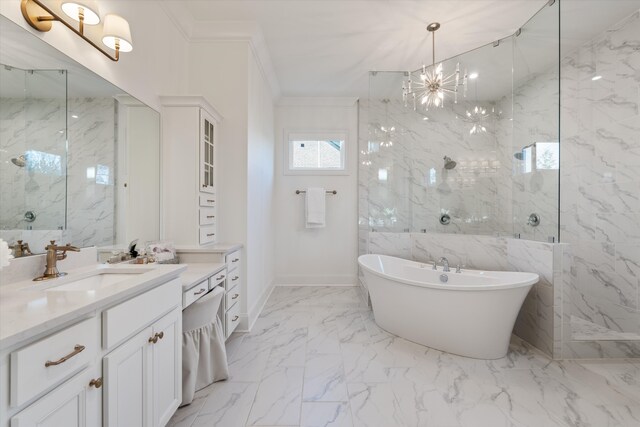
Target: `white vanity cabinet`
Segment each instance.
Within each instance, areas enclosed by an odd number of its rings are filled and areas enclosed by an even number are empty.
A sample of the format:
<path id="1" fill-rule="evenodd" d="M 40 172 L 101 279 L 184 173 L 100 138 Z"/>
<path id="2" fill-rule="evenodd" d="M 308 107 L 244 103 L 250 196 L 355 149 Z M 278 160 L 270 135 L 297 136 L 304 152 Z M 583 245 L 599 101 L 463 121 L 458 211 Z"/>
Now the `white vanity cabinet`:
<path id="1" fill-rule="evenodd" d="M 178 277 L 128 299 L 97 310 L 87 318 L 50 332 L 44 332 L 33 341 L 20 344 L 3 352 L 0 397 L 0 427 L 76 427 L 124 426 L 157 427 L 165 426 L 182 400 L 181 378 L 182 362 L 181 336 L 182 332 L 182 285 Z"/>
<path id="2" fill-rule="evenodd" d="M 204 98 L 195 96 L 185 97 L 162 97 L 163 185 L 163 209 L 164 215 L 163 238 L 170 239 L 177 245 L 189 245 L 204 246 L 216 243 L 218 222 L 217 215 L 217 161 L 218 127 L 222 118 L 213 107 Z"/>
<path id="3" fill-rule="evenodd" d="M 113 427 L 122 426 L 165 426 L 179 405 L 181 398 L 181 309 L 177 308 L 121 345 L 104 357 L 103 362 L 105 390 L 104 411 L 105 426 Z"/>

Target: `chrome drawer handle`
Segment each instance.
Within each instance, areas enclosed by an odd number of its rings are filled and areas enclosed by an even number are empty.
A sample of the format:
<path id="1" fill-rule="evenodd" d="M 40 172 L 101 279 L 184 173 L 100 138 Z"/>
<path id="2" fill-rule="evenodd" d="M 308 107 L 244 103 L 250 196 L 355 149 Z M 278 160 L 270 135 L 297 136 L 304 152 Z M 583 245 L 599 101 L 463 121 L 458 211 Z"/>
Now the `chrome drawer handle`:
<path id="1" fill-rule="evenodd" d="M 194 291 L 194 295 L 199 295 L 205 292 L 206 290 L 205 288 L 201 288 L 199 291 L 195 292 Z"/>
<path id="2" fill-rule="evenodd" d="M 234 263 L 240 261 L 238 260 L 240 259 L 236 258 L 231 261 Z"/>
<path id="3" fill-rule="evenodd" d="M 222 275 L 218 277 L 217 276 L 216 280 L 221 280 L 225 278 L 225 275 Z"/>
<path id="4" fill-rule="evenodd" d="M 237 314 L 232 320 L 232 322 L 234 322 L 238 320 L 239 316 Z"/>
<path id="5" fill-rule="evenodd" d="M 205 235 L 208 237 L 210 237 L 215 235 L 215 233 L 209 233 Z"/>
<path id="6" fill-rule="evenodd" d="M 239 297 L 239 294 L 235 294 L 231 299 L 235 299 Z"/>
<path id="7" fill-rule="evenodd" d="M 48 367 L 58 365 L 63 363 L 75 356 L 84 350 L 85 350 L 85 346 L 81 345 L 75 345 L 74 347 L 74 351 L 56 361 L 46 361 L 45 366 L 46 367 Z"/>
<path id="8" fill-rule="evenodd" d="M 96 389 L 100 388 L 103 384 L 103 380 L 100 376 L 100 378 L 90 380 L 89 386 L 92 386 L 96 388 Z"/>
<path id="9" fill-rule="evenodd" d="M 237 281 L 235 280 L 239 279 L 239 276 L 235 276 L 232 280 L 233 281 Z"/>
<path id="10" fill-rule="evenodd" d="M 215 201 L 216 200 L 209 199 L 205 200 L 210 203 L 214 203 Z"/>
<path id="11" fill-rule="evenodd" d="M 206 216 L 206 218 L 211 219 L 216 217 L 213 215 L 208 215 L 210 216 Z"/>

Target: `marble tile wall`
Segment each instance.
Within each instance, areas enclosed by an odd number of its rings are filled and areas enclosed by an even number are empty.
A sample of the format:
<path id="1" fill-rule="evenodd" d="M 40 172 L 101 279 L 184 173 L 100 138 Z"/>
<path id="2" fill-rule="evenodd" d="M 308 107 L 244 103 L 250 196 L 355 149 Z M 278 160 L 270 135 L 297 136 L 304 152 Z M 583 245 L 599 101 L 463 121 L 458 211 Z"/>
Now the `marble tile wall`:
<path id="1" fill-rule="evenodd" d="M 115 191 L 116 143 L 115 100 L 111 98 L 30 99 L 28 101 L 4 98 L 0 110 L 1 151 L 0 185 L 0 237 L 11 243 L 18 239 L 29 242 L 32 250 L 40 252 L 50 237 L 72 243 L 77 246 L 108 245 L 113 244 L 115 229 Z M 26 150 L 36 150 L 60 156 L 60 174 L 43 174 L 30 172 L 25 168 L 16 168 L 9 159 Z M 25 230 L 27 224 L 22 220 L 25 209 L 33 210 L 37 216 L 36 221 L 30 224 L 34 230 Z M 63 131 L 68 120 L 67 134 Z"/>
<path id="2" fill-rule="evenodd" d="M 563 351 L 566 357 L 640 356 L 640 80 L 638 72 L 640 66 L 640 11 L 612 26 L 600 35 L 569 54 L 561 62 L 562 87 L 561 96 L 562 144 L 561 240 L 570 244 L 572 260 L 566 291 L 565 345 Z M 588 340 L 590 332 L 594 339 Z"/>
<path id="3" fill-rule="evenodd" d="M 563 253 L 566 245 L 492 236 L 455 234 L 370 232 L 368 238 L 368 253 L 384 254 L 427 263 L 431 263 L 444 255 L 452 266 L 460 265 L 467 268 L 485 270 L 534 272 L 540 275 L 540 281 L 530 290 L 515 324 L 514 333 L 555 359 L 560 357 L 562 330 L 562 290 L 563 272 L 562 265 Z"/>
<path id="4" fill-rule="evenodd" d="M 425 114 L 415 112 L 410 108 L 405 108 L 401 100 L 371 99 L 361 106 L 360 153 L 360 226 L 383 231 L 420 231 L 477 234 L 492 234 L 499 226 L 497 204 L 497 188 L 501 166 L 497 150 L 496 131 L 499 112 L 494 104 L 486 102 L 479 103 L 463 101 L 443 109 L 435 108 Z M 466 111 L 472 109 L 480 104 L 490 112 L 486 124 L 487 132 L 473 135 L 468 134 L 472 124 L 466 121 Z M 445 169 L 443 158 L 445 154 L 458 163 L 452 170 Z M 439 218 L 443 212 L 451 216 L 451 224 L 447 226 L 440 225 Z"/>

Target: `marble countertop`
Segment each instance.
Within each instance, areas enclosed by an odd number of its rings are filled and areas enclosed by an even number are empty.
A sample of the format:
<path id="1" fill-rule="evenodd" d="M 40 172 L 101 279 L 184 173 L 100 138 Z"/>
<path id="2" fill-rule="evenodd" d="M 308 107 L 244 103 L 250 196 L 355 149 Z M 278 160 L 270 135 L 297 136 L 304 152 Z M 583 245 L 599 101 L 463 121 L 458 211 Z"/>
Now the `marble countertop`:
<path id="1" fill-rule="evenodd" d="M 60 278 L 42 282 L 27 280 L 6 285 L 0 287 L 0 351 L 4 349 L 98 310 L 108 307 L 142 293 L 177 277 L 187 269 L 187 265 L 181 264 L 168 265 L 150 264 L 141 265 L 129 264 L 106 265 L 96 264 L 90 266 L 68 271 L 68 275 Z M 97 269 L 108 269 L 115 271 L 140 269 L 144 272 L 110 285 L 94 290 L 52 290 L 55 286 L 64 284 L 92 274 Z"/>
<path id="2" fill-rule="evenodd" d="M 226 243 L 224 242 L 200 247 L 190 246 L 176 246 L 175 248 L 178 254 L 183 253 L 220 253 L 227 254 L 233 252 L 242 248 L 244 244 L 238 243 Z"/>
<path id="3" fill-rule="evenodd" d="M 188 267 L 181 276 L 183 292 L 191 288 L 222 270 L 227 266 L 223 263 L 190 263 L 188 264 L 180 264 Z"/>

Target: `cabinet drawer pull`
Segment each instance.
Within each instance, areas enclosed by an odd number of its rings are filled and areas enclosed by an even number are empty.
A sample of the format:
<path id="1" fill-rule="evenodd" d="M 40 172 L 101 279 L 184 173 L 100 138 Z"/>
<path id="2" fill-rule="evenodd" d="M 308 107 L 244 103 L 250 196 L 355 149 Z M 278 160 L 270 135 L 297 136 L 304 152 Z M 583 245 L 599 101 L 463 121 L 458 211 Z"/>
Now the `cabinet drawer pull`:
<path id="1" fill-rule="evenodd" d="M 215 236 L 215 233 L 207 233 L 206 236 L 208 237 Z"/>
<path id="2" fill-rule="evenodd" d="M 162 332 L 154 334 L 154 336 L 149 338 L 149 342 L 154 344 L 158 342 L 158 340 L 163 338 L 164 336 L 164 332 Z"/>
<path id="3" fill-rule="evenodd" d="M 194 295 L 199 295 L 206 291 L 206 289 L 205 288 L 201 288 L 199 291 L 195 292 L 194 291 Z"/>
<path id="4" fill-rule="evenodd" d="M 236 277 L 232 278 L 232 281 L 235 281 L 239 279 L 239 276 L 234 276 Z"/>
<path id="5" fill-rule="evenodd" d="M 203 187 L 205 188 L 209 186 L 206 184 L 202 184 L 202 188 Z"/>
<path id="6" fill-rule="evenodd" d="M 240 261 L 238 260 L 240 259 L 236 258 L 231 261 L 234 263 Z"/>
<path id="7" fill-rule="evenodd" d="M 239 318 L 239 317 L 237 314 L 232 320 L 232 322 L 234 322 L 238 320 Z"/>
<path id="8" fill-rule="evenodd" d="M 81 345 L 75 345 L 74 347 L 74 351 L 56 361 L 46 361 L 45 366 L 46 367 L 54 366 L 57 365 L 61 364 L 65 362 L 76 355 L 85 350 L 85 346 Z"/>
<path id="9" fill-rule="evenodd" d="M 215 218 L 215 216 L 213 215 L 209 215 L 207 216 L 206 217 L 206 218 L 211 219 Z"/>
<path id="10" fill-rule="evenodd" d="M 210 203 L 214 203 L 216 201 L 212 199 L 207 199 L 206 201 Z"/>
<path id="11" fill-rule="evenodd" d="M 239 296 L 239 294 L 235 294 L 231 299 L 237 299 Z"/>
<path id="12" fill-rule="evenodd" d="M 217 276 L 216 280 L 221 280 L 225 278 L 225 275 L 222 275 L 218 277 Z"/>
<path id="13" fill-rule="evenodd" d="M 90 380 L 89 386 L 95 387 L 96 389 L 100 388 L 103 384 L 103 380 L 100 376 L 100 378 Z"/>

